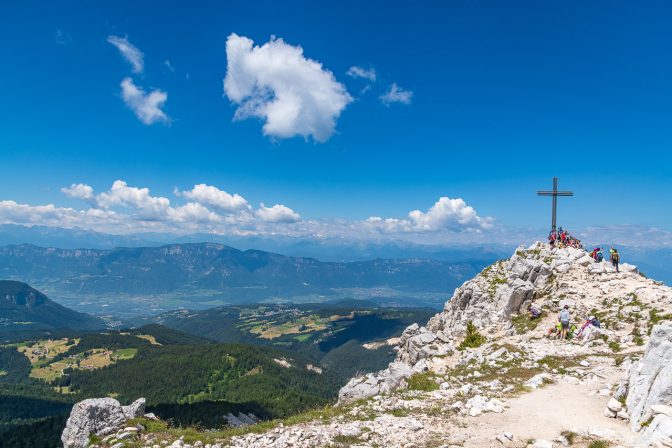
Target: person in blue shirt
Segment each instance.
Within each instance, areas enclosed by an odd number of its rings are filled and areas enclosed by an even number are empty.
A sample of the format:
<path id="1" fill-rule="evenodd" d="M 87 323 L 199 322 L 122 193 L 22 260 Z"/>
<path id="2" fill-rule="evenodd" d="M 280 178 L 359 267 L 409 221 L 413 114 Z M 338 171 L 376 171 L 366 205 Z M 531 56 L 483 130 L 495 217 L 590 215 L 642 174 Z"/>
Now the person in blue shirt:
<path id="1" fill-rule="evenodd" d="M 565 304 L 563 308 L 560 312 L 558 317 L 560 324 L 561 328 L 559 337 L 562 339 L 566 339 L 570 324 L 570 320 L 569 305 Z"/>

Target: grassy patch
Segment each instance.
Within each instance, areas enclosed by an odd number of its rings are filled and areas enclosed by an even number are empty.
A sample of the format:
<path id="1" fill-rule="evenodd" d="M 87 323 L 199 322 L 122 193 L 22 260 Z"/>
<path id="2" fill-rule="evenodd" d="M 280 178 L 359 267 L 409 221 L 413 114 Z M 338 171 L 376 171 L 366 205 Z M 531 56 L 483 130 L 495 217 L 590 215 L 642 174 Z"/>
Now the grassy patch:
<path id="1" fill-rule="evenodd" d="M 344 435 L 337 435 L 332 438 L 333 443 L 338 447 L 342 447 L 346 448 L 357 444 L 361 442 L 360 438 L 358 436 Z"/>
<path id="2" fill-rule="evenodd" d="M 411 412 L 406 408 L 396 408 L 389 411 L 387 412 L 390 414 L 394 416 L 399 418 L 408 416 Z"/>
<path id="3" fill-rule="evenodd" d="M 561 431 L 561 436 L 565 438 L 569 444 L 569 445 L 573 445 L 573 444 L 576 440 L 578 436 L 578 434 L 574 432 L 565 430 L 567 431 Z"/>
<path id="4" fill-rule="evenodd" d="M 468 321 L 467 326 L 467 330 L 465 338 L 460 344 L 458 348 L 459 350 L 463 350 L 467 348 L 476 348 L 482 345 L 486 342 L 485 336 L 481 335 L 476 328 L 472 321 Z"/>
<path id="5" fill-rule="evenodd" d="M 648 326 L 648 334 L 650 335 L 653 327 L 661 321 L 668 320 L 672 320 L 672 313 L 668 314 L 661 315 L 659 310 L 653 309 L 649 311 L 649 318 L 650 318 Z"/>
<path id="6" fill-rule="evenodd" d="M 430 372 L 426 372 L 424 373 L 416 373 L 411 376 L 408 380 L 408 390 L 431 391 L 439 389 L 439 385 L 435 381 L 436 375 Z"/>
<path id="7" fill-rule="evenodd" d="M 620 345 L 618 342 L 614 341 L 609 341 L 608 343 L 608 347 L 614 352 L 619 352 L 621 349 Z"/>
<path id="8" fill-rule="evenodd" d="M 514 315 L 511 319 L 512 324 L 517 334 L 523 334 L 536 329 L 542 319 L 546 317 L 546 313 L 542 312 L 538 318 L 532 319 L 528 314 L 524 314 Z"/>
<path id="9" fill-rule="evenodd" d="M 118 361 L 131 359 L 134 358 L 137 353 L 137 348 L 126 348 L 124 349 L 120 349 L 114 352 L 112 356 L 113 360 L 115 357 Z"/>
<path id="10" fill-rule="evenodd" d="M 603 440 L 594 440 L 588 444 L 587 448 L 607 448 L 610 446 L 610 442 Z"/>

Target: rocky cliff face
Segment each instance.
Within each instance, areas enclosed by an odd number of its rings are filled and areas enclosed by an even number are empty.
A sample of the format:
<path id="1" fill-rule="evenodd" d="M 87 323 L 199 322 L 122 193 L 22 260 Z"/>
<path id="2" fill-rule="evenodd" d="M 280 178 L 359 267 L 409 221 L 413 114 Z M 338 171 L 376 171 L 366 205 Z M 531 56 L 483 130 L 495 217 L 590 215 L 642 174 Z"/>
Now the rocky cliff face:
<path id="1" fill-rule="evenodd" d="M 590 299 L 578 303 L 579 307 L 573 310 L 587 318 L 590 303 L 597 306 L 594 294 L 604 295 L 603 289 L 580 291 L 576 286 L 584 286 L 589 282 L 601 286 L 600 274 L 610 272 L 612 268 L 603 263 L 595 263 L 585 251 L 571 248 L 551 250 L 546 244 L 538 243 L 527 249 L 521 248 L 508 260 L 495 263 L 457 289 L 441 313 L 436 314 L 425 326 L 415 325 L 408 327 L 401 337 L 397 359 L 384 371 L 352 379 L 339 393 L 339 402 L 346 402 L 375 395 L 405 385 L 405 379 L 414 373 L 430 370 L 437 357 L 442 357 L 456 348 L 464 336 L 468 321 L 492 339 L 514 334 L 511 319 L 512 314 L 525 313 L 533 302 L 538 308 L 546 307 L 555 312 L 563 296 L 568 298 L 561 302 L 577 306 L 577 297 Z M 618 278 L 639 280 L 635 266 L 623 264 Z M 570 280 L 580 280 L 578 285 L 566 283 Z M 550 297 L 559 298 L 554 302 L 547 303 Z M 615 282 L 605 288 L 617 287 Z"/>
<path id="2" fill-rule="evenodd" d="M 606 263 L 596 263 L 583 251 L 572 249 L 552 249 L 540 242 L 528 248 L 519 248 L 511 258 L 494 264 L 457 289 L 443 310 L 423 326 L 415 324 L 405 330 L 399 341 L 397 358 L 386 370 L 354 378 L 339 392 L 339 406 L 297 417 L 268 429 L 241 434 L 226 431 L 203 439 L 217 441 L 210 446 L 251 447 L 324 447 L 328 446 L 389 447 L 534 447 L 585 446 L 601 440 L 614 446 L 669 446 L 672 386 L 670 367 L 672 324 L 660 322 L 672 319 L 672 289 L 639 274 L 636 267 L 624 263 L 619 274 Z M 589 326 L 580 337 L 565 341 L 545 337 L 548 330 L 556 327 L 558 311 L 567 304 L 575 324 L 580 328 L 588 315 L 598 316 L 602 328 Z M 176 440 L 174 433 L 146 435 L 146 440 L 161 441 L 186 447 L 199 445 Z M 530 305 L 541 311 L 541 317 L 531 320 L 526 313 Z"/>

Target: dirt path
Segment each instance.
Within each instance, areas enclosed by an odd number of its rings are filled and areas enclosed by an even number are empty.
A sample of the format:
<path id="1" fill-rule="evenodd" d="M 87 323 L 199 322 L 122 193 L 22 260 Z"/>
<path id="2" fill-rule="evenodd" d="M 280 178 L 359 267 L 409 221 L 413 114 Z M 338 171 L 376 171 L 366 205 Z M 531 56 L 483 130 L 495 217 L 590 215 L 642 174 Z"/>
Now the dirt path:
<path id="1" fill-rule="evenodd" d="M 590 394 L 594 387 L 583 385 L 573 385 L 564 381 L 532 391 L 508 401 L 510 407 L 500 414 L 490 413 L 465 421 L 469 426 L 466 430 L 472 435 L 463 447 L 503 447 L 494 437 L 506 431 L 513 433 L 516 446 L 523 446 L 526 440 L 539 438 L 552 441 L 564 430 L 578 432 L 598 429 L 613 434 L 608 438 L 619 439 L 627 445 L 633 436 L 625 421 L 604 417 L 602 413 L 610 397 Z"/>

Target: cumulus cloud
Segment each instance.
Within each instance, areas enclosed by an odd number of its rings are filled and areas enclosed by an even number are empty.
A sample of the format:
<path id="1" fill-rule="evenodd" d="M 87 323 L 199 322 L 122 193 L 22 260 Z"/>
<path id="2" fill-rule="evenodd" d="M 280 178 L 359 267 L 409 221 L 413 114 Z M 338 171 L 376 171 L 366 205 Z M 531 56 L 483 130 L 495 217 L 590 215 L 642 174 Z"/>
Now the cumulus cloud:
<path id="1" fill-rule="evenodd" d="M 387 106 L 393 103 L 399 103 L 408 105 L 412 102 L 413 92 L 411 91 L 405 90 L 400 87 L 395 83 L 392 83 L 387 92 L 380 96 L 380 100 Z"/>
<path id="2" fill-rule="evenodd" d="M 144 70 L 144 54 L 139 49 L 129 42 L 127 38 L 110 35 L 108 36 L 107 41 L 118 49 L 121 54 L 131 65 L 134 73 L 142 73 Z"/>
<path id="3" fill-rule="evenodd" d="M 246 199 L 236 193 L 232 195 L 216 187 L 203 184 L 197 184 L 190 190 L 179 192 L 178 190 L 176 194 L 195 201 L 199 203 L 209 205 L 221 211 L 229 213 L 244 210 L 249 210 L 250 206 Z"/>
<path id="4" fill-rule="evenodd" d="M 161 109 L 168 98 L 167 93 L 157 89 L 153 90 L 149 93 L 145 93 L 142 89 L 136 86 L 131 78 L 127 77 L 122 81 L 121 85 L 122 93 L 121 91 L 122 98 L 126 104 L 136 115 L 143 124 L 150 125 L 158 121 L 169 122 L 169 118 Z"/>
<path id="5" fill-rule="evenodd" d="M 168 217 L 175 222 L 215 223 L 223 222 L 221 217 L 204 206 L 198 203 L 191 202 L 179 207 L 168 209 Z"/>
<path id="6" fill-rule="evenodd" d="M 292 223 L 300 221 L 301 219 L 300 215 L 292 210 L 292 209 L 281 204 L 277 204 L 271 207 L 267 207 L 262 203 L 256 213 L 257 216 L 265 222 L 280 223 Z"/>
<path id="7" fill-rule="evenodd" d="M 479 232 L 493 228 L 493 219 L 488 217 L 484 218 L 478 215 L 473 207 L 467 205 L 462 198 L 453 199 L 446 197 L 441 197 L 434 205 L 425 212 L 414 210 L 408 213 L 408 217 L 404 219 L 392 218 L 370 217 L 364 222 L 368 225 L 386 232 L 429 232 L 450 231 L 454 232 L 471 231 Z"/>
<path id="8" fill-rule="evenodd" d="M 96 197 L 96 201 L 99 207 L 107 209 L 117 206 L 121 206 L 134 209 L 138 213 L 138 217 L 145 220 L 159 220 L 164 219 L 168 215 L 170 207 L 170 202 L 169 198 L 152 196 L 148 188 L 129 187 L 125 181 L 117 180 L 113 184 L 109 191 L 101 193 Z"/>
<path id="9" fill-rule="evenodd" d="M 283 204 L 252 206 L 242 195 L 229 193 L 219 187 L 200 183 L 189 189 L 175 189 L 170 197 L 153 194 L 150 188 L 130 185 L 125 180 L 116 180 L 107 191 L 96 192 L 89 184 L 75 183 L 60 190 L 68 197 L 80 199 L 87 205 L 81 208 L 61 207 L 53 204 L 39 205 L 22 204 L 9 200 L 0 201 L 0 223 L 8 223 L 62 227 L 79 227 L 91 230 L 116 234 L 125 233 L 156 232 L 176 234 L 213 233 L 221 235 L 305 238 L 333 238 L 341 240 L 380 241 L 406 240 L 426 244 L 439 242 L 499 238 L 493 219 L 481 216 L 461 199 L 441 198 L 426 211 L 413 210 L 404 217 L 372 217 L 366 220 L 326 219 L 305 220 L 297 211 Z"/>
<path id="10" fill-rule="evenodd" d="M 357 66 L 352 66 L 347 70 L 347 75 L 354 78 L 362 78 L 372 82 L 376 82 L 377 74 L 374 68 L 365 69 L 361 67 Z"/>
<path id="11" fill-rule="evenodd" d="M 70 197 L 84 200 L 89 201 L 94 198 L 94 191 L 92 187 L 86 184 L 79 183 L 74 185 L 74 183 L 69 187 L 65 187 L 61 188 L 61 192 Z"/>
<path id="12" fill-rule="evenodd" d="M 288 44 L 281 39 L 273 39 L 261 46 L 255 46 L 253 41 L 246 37 L 231 33 L 226 42 L 227 72 L 224 81 L 224 92 L 230 101 L 238 105 L 234 119 L 241 120 L 251 117 L 256 117 L 264 121 L 263 130 L 264 135 L 277 138 L 287 138 L 299 135 L 306 138 L 311 137 L 318 142 L 323 142 L 329 139 L 335 131 L 336 121 L 345 108 L 352 100 L 344 85 L 338 82 L 330 71 L 324 69 L 321 63 L 305 57 L 301 47 Z"/>

